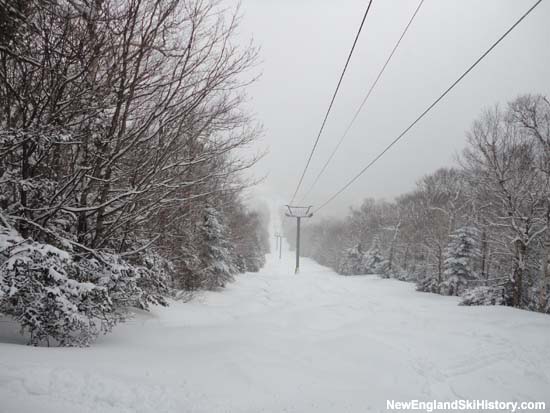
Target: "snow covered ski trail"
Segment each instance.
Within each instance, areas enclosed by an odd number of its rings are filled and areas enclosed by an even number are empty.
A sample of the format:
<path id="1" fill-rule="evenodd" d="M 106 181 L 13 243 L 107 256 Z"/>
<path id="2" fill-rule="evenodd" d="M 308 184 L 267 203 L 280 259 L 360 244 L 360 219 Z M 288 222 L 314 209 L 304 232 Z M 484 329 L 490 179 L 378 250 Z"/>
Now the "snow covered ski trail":
<path id="1" fill-rule="evenodd" d="M 413 284 L 369 276 L 343 278 L 307 259 L 303 259 L 299 276 L 293 274 L 294 256 L 286 248 L 280 261 L 276 255 L 269 256 L 267 266 L 258 274 L 243 274 L 224 291 L 202 293 L 189 303 L 174 303 L 168 308 L 157 308 L 150 314 L 138 314 L 134 321 L 118 327 L 113 334 L 103 337 L 93 347 L 84 349 L 34 348 L 14 342 L 12 332 L 4 323 L 0 336 L 0 412 L 257 412 L 385 412 L 387 399 L 402 401 L 413 400 L 497 399 L 507 401 L 545 401 L 550 407 L 550 316 L 502 307 L 459 307 L 455 298 L 415 292 Z"/>

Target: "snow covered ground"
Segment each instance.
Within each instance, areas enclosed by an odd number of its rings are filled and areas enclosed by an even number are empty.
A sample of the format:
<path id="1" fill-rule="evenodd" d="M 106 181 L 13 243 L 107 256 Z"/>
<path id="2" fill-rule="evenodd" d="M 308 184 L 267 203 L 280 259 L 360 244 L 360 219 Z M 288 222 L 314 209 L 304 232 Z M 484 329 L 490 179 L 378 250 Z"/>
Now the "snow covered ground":
<path id="1" fill-rule="evenodd" d="M 121 325 L 90 348 L 35 348 L 23 345 L 14 333 L 14 326 L 6 322 L 0 323 L 0 412 L 210 412 L 349 412 L 386 411 L 386 399 L 411 400 L 499 399 L 505 401 L 545 401 L 550 407 L 550 317 L 503 307 L 459 307 L 455 298 L 415 292 L 414 285 L 375 277 L 342 277 L 306 259 L 302 261 L 302 274 L 293 275 L 293 255 L 286 250 L 282 260 L 270 255 L 266 268 L 259 274 L 242 275 L 224 291 L 204 293 L 188 303 L 174 303 L 170 308 L 157 308 L 150 314 L 138 314 L 134 321 Z"/>

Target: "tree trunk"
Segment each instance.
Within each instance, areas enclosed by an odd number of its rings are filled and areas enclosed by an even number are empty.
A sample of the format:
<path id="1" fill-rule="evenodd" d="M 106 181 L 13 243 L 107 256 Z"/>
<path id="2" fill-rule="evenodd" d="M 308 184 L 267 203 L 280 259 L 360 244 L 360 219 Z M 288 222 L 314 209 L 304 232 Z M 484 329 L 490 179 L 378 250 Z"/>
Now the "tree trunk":
<path id="1" fill-rule="evenodd" d="M 487 240 L 487 236 L 485 228 L 482 230 L 481 241 L 481 273 L 482 279 L 486 280 L 488 279 L 487 262 L 487 249 L 488 245 Z"/>
<path id="2" fill-rule="evenodd" d="M 443 263 L 443 254 L 442 247 L 439 245 L 438 244 L 437 250 L 438 254 L 437 256 L 438 276 L 438 284 L 441 284 L 443 280 L 442 281 Z"/>
<path id="3" fill-rule="evenodd" d="M 406 246 L 404 256 L 403 270 L 404 268 L 405 272 L 408 268 L 409 251 L 410 247 L 409 248 L 409 243 L 407 243 Z"/>
<path id="4" fill-rule="evenodd" d="M 525 243 L 520 240 L 515 240 L 515 248 L 514 267 L 512 283 L 512 305 L 517 308 L 521 307 L 522 301 L 522 285 L 525 266 L 525 259 L 527 251 Z"/>
<path id="5" fill-rule="evenodd" d="M 549 265 L 550 245 L 550 204 L 547 209 L 546 220 L 546 224 L 547 228 L 544 235 L 543 248 L 543 252 L 541 272 L 540 292 L 539 301 L 539 311 L 544 312 L 546 311 L 548 297 L 547 296 L 547 291 L 550 286 L 550 269 Z"/>
<path id="6" fill-rule="evenodd" d="M 394 232 L 390 246 L 389 257 L 389 265 L 388 263 L 389 270 L 391 273 L 394 254 L 395 244 L 396 244 L 397 238 L 401 224 L 401 222 L 399 222 L 394 231 Z"/>

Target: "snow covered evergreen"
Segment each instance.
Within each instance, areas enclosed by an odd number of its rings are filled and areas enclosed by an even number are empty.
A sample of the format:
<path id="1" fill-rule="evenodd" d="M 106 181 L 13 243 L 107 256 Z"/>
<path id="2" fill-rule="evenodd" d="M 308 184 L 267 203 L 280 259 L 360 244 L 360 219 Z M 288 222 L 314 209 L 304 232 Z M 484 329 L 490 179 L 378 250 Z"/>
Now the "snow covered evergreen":
<path id="1" fill-rule="evenodd" d="M 211 290 L 223 287 L 229 282 L 233 280 L 233 276 L 237 271 L 235 256 L 232 253 L 228 230 L 219 211 L 211 207 L 205 209 L 202 222 L 199 225 L 199 234 L 201 234 L 202 243 L 199 249 L 200 268 L 200 277 L 204 288 Z"/>
<path id="2" fill-rule="evenodd" d="M 337 268 L 337 273 L 344 275 L 358 275 L 363 274 L 362 262 L 363 256 L 363 252 L 360 244 L 356 244 L 356 245 L 343 251 Z"/>
<path id="3" fill-rule="evenodd" d="M 502 287 L 479 286 L 470 289 L 463 293 L 461 299 L 461 305 L 506 305 L 506 300 L 504 288 Z"/>
<path id="4" fill-rule="evenodd" d="M 377 274 L 386 277 L 388 273 L 388 262 L 381 253 L 377 241 L 375 240 L 371 248 L 367 251 L 363 251 L 360 243 L 350 248 L 346 249 L 342 252 L 339 264 L 337 270 L 338 273 L 344 275 L 354 275 Z"/>
<path id="5" fill-rule="evenodd" d="M 476 229 L 470 226 L 466 226 L 458 229 L 450 236 L 451 239 L 448 246 L 444 266 L 445 281 L 441 285 L 442 292 L 446 295 L 460 295 L 472 284 L 470 283 L 478 278 L 473 269 L 473 263 L 480 255 L 478 244 L 479 235 Z"/>
<path id="6" fill-rule="evenodd" d="M 22 329 L 30 334 L 30 344 L 37 345 L 50 344 L 66 346 L 71 345 L 89 345 L 102 332 L 108 332 L 118 322 L 124 320 L 126 306 L 135 305 L 147 308 L 148 302 L 142 290 L 137 286 L 138 274 L 134 269 L 116 262 L 107 263 L 105 254 L 100 261 L 96 258 L 75 258 L 72 253 L 57 248 L 51 245 L 35 242 L 21 237 L 13 231 L 1 230 L 0 235 L 0 312 L 12 317 L 19 323 Z"/>
<path id="7" fill-rule="evenodd" d="M 385 278 L 389 278 L 389 265 L 388 261 L 381 252 L 380 247 L 379 239 L 375 237 L 372 244 L 371 248 L 364 254 L 363 261 L 363 266 L 368 274 L 376 274 L 380 275 Z"/>

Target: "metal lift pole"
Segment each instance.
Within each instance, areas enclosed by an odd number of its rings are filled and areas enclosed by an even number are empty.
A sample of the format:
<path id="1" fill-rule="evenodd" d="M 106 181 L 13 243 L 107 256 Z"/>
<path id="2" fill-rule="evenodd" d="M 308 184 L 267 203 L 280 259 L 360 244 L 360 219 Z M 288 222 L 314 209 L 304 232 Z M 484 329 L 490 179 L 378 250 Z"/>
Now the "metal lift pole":
<path id="1" fill-rule="evenodd" d="M 296 245 L 296 261 L 295 274 L 299 274 L 300 262 L 300 250 L 301 228 L 301 218 L 310 218 L 314 215 L 310 211 L 313 206 L 302 207 L 304 206 L 294 206 L 286 205 L 289 212 L 285 215 L 292 218 L 296 218 L 297 222 Z"/>

